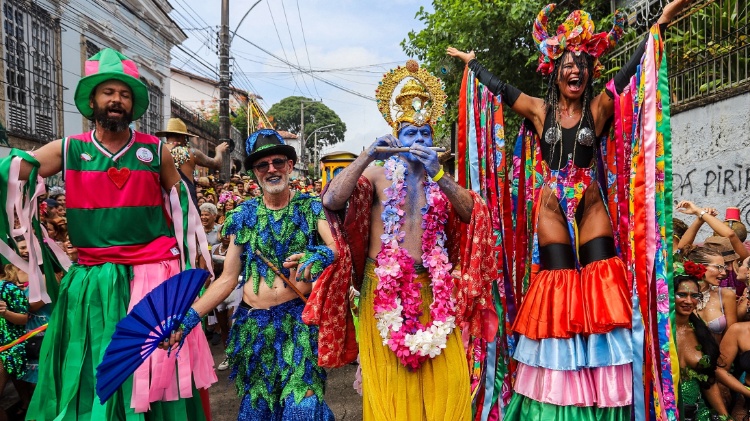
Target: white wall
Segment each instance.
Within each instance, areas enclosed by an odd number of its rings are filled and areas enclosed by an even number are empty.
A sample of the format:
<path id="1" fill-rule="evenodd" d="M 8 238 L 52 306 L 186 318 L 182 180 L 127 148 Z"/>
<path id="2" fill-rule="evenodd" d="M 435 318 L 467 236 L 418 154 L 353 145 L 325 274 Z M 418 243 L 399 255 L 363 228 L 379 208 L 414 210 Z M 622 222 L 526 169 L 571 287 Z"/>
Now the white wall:
<path id="1" fill-rule="evenodd" d="M 202 111 L 214 107 L 218 107 L 219 103 L 220 91 L 218 85 L 218 81 L 207 81 L 203 78 L 192 78 L 189 76 L 181 73 L 171 72 L 170 83 L 171 95 L 182 102 L 186 106 L 196 110 Z M 233 110 L 242 105 L 235 96 L 230 93 L 229 100 L 230 109 Z"/>
<path id="2" fill-rule="evenodd" d="M 722 220 L 726 207 L 735 206 L 741 208 L 741 219 L 746 226 L 750 227 L 750 158 L 750 93 L 714 103 L 707 106 L 679 113 L 672 118 L 673 166 L 674 179 L 673 188 L 675 201 L 690 200 L 700 207 L 713 207 L 718 209 Z M 689 223 L 693 221 L 692 217 L 675 214 L 675 216 Z M 697 238 L 701 241 L 709 232 L 703 231 Z"/>
<path id="3" fill-rule="evenodd" d="M 214 84 L 210 84 L 200 80 L 192 79 L 185 75 L 179 73 L 171 72 L 170 84 L 171 93 L 173 97 L 179 99 L 186 106 L 196 110 L 207 109 L 213 106 L 218 106 L 219 91 L 218 86 Z"/>

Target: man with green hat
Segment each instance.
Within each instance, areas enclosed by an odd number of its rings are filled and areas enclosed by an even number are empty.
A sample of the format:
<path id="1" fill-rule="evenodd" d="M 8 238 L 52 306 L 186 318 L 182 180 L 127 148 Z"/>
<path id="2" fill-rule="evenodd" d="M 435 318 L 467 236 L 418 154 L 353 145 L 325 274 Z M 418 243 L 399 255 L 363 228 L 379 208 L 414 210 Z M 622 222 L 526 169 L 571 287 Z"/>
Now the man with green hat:
<path id="1" fill-rule="evenodd" d="M 94 130 L 51 142 L 33 153 L 14 150 L 9 158 L 0 162 L 0 183 L 6 182 L 5 201 L 14 207 L 2 209 L 0 231 L 12 232 L 14 214 L 21 220 L 23 234 L 29 245 L 30 301 L 52 302 L 54 307 L 41 352 L 38 384 L 27 414 L 31 420 L 114 419 L 203 420 L 210 417 L 205 389 L 217 381 L 213 368 L 213 360 L 204 335 L 199 328 L 187 337 L 179 356 L 158 350 L 147 359 L 111 398 L 101 404 L 95 393 L 95 373 L 114 332 L 115 326 L 144 295 L 183 268 L 189 268 L 196 258 L 194 240 L 198 238 L 201 252 L 207 257 L 208 253 L 196 210 L 191 205 L 188 190 L 182 182 L 167 147 L 156 137 L 129 129 L 130 123 L 143 115 L 149 105 L 148 88 L 140 81 L 136 64 L 118 51 L 106 48 L 85 62 L 85 75 L 77 85 L 74 98 L 77 109 L 96 125 Z M 40 180 L 62 171 L 66 185 L 69 240 L 79 253 L 78 263 L 70 267 L 58 286 L 49 269 L 51 264 L 64 261 L 49 252 L 32 205 L 44 190 Z M 0 243 L 0 253 L 11 262 L 17 261 L 14 244 Z M 45 268 L 45 277 L 35 268 L 41 263 Z"/>

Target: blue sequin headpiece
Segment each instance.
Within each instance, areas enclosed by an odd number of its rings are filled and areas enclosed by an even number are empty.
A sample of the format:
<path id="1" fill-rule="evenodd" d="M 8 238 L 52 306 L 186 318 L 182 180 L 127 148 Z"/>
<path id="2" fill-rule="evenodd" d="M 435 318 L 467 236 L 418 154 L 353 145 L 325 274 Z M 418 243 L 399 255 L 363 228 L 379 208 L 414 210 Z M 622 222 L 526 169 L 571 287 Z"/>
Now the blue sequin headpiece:
<path id="1" fill-rule="evenodd" d="M 253 164 L 257 160 L 270 155 L 278 154 L 282 154 L 286 156 L 296 164 L 297 160 L 297 153 L 295 148 L 286 144 L 280 134 L 274 130 L 270 129 L 261 129 L 251 134 L 247 139 L 245 145 L 245 149 L 248 156 L 245 160 L 245 169 L 250 171 Z"/>

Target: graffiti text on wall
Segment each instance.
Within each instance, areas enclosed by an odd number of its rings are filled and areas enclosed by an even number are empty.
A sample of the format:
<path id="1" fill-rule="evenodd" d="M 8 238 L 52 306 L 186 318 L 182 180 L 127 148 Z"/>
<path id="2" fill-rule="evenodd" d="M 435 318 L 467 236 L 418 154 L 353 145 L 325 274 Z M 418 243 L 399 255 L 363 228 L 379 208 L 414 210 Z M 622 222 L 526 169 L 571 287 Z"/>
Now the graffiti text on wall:
<path id="1" fill-rule="evenodd" d="M 721 195 L 731 195 L 745 191 L 750 191 L 750 167 L 747 168 L 739 164 L 735 164 L 730 167 L 719 165 L 711 169 L 699 170 L 695 168 L 689 169 L 683 173 L 673 173 L 673 186 L 675 197 L 690 196 L 697 194 L 701 194 L 705 197 L 718 194 Z"/>

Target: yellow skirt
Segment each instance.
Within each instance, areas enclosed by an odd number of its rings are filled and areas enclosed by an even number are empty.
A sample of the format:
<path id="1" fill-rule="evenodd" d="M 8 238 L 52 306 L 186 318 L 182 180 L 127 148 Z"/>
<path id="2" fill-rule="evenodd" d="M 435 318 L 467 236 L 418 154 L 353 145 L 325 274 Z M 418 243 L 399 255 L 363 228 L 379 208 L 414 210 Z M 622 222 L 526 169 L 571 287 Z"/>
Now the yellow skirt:
<path id="1" fill-rule="evenodd" d="M 424 362 L 419 370 L 412 372 L 401 364 L 395 354 L 383 342 L 377 329 L 373 303 L 375 288 L 379 280 L 374 272 L 375 262 L 368 259 L 360 299 L 360 322 L 359 341 L 363 388 L 363 421 L 470 421 L 472 417 L 469 375 L 465 353 L 459 329 L 455 329 L 447 339 L 447 346 L 440 355 Z M 418 272 L 418 279 L 422 284 L 423 314 L 420 320 L 425 323 L 429 321 L 429 305 L 433 301 L 428 272 L 422 270 Z"/>

